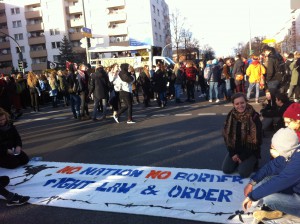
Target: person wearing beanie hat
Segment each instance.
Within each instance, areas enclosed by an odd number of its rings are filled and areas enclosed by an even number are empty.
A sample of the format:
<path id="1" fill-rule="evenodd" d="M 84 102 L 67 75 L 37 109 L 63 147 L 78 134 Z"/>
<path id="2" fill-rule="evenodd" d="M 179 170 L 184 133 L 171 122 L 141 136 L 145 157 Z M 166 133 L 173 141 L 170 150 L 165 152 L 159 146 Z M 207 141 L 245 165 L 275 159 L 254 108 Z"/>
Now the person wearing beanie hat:
<path id="1" fill-rule="evenodd" d="M 282 217 L 284 213 L 300 217 L 300 171 L 300 152 L 299 141 L 295 131 L 289 128 L 280 128 L 274 135 L 272 139 L 272 148 L 270 152 L 274 159 L 265 164 L 259 171 L 252 175 L 249 183 L 244 187 L 244 194 L 246 197 L 242 204 L 245 211 L 252 206 L 252 201 L 262 200 L 263 205 L 262 210 L 254 211 L 253 216 L 256 220 L 260 221 L 264 219 L 274 219 Z M 257 187 L 253 188 L 258 183 Z"/>
<path id="2" fill-rule="evenodd" d="M 209 86 L 209 95 L 210 97 L 209 102 L 212 102 L 213 96 L 213 91 L 214 93 L 216 99 L 216 103 L 220 102 L 219 101 L 219 90 L 218 92 L 219 87 L 220 86 L 218 86 L 221 79 L 221 74 L 222 68 L 218 65 L 218 61 L 219 60 L 215 59 L 212 61 L 212 65 L 210 71 L 208 75 L 208 79 L 207 79 Z"/>
<path id="3" fill-rule="evenodd" d="M 295 131 L 297 135 L 299 140 L 300 140 L 300 104 L 298 103 L 292 103 L 285 111 L 283 115 L 284 122 L 286 127 L 290 127 L 289 128 L 294 130 Z"/>
<path id="4" fill-rule="evenodd" d="M 295 150 L 299 145 L 299 140 L 297 135 L 294 130 L 293 130 L 289 128 L 281 128 L 273 135 L 272 139 L 272 143 L 271 147 L 270 152 L 273 158 L 275 158 L 278 156 L 282 156 L 288 160 Z"/>

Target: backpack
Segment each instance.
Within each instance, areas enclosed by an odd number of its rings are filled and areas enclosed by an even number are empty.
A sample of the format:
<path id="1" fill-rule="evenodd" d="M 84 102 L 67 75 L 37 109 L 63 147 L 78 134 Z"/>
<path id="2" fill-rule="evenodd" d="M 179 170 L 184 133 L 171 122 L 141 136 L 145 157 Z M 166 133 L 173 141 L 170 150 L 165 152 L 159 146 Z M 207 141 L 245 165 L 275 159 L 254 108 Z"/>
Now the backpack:
<path id="1" fill-rule="evenodd" d="M 275 67 L 276 73 L 280 74 L 283 79 L 286 73 L 285 63 L 283 58 L 278 52 L 276 55 L 276 65 Z"/>
<path id="2" fill-rule="evenodd" d="M 204 77 L 205 79 L 209 79 L 211 75 L 212 71 L 211 72 L 211 68 L 212 67 L 208 66 L 206 68 L 205 66 L 204 73 Z"/>

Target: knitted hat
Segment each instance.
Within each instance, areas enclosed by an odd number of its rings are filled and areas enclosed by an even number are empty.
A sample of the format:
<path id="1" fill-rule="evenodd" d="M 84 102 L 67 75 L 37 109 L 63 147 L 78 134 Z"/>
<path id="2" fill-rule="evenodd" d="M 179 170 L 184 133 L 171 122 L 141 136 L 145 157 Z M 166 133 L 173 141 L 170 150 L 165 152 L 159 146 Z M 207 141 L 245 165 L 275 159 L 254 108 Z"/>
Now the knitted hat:
<path id="1" fill-rule="evenodd" d="M 217 59 L 213 59 L 212 62 L 213 66 L 214 65 L 218 63 L 218 60 Z"/>
<path id="2" fill-rule="evenodd" d="M 299 143 L 298 137 L 295 131 L 289 128 L 281 128 L 273 135 L 272 142 L 272 146 L 277 150 L 280 155 L 288 159 L 297 147 Z"/>
<path id="3" fill-rule="evenodd" d="M 283 117 L 290 118 L 294 120 L 300 120 L 300 104 L 298 103 L 292 103 L 286 110 L 283 115 Z"/>

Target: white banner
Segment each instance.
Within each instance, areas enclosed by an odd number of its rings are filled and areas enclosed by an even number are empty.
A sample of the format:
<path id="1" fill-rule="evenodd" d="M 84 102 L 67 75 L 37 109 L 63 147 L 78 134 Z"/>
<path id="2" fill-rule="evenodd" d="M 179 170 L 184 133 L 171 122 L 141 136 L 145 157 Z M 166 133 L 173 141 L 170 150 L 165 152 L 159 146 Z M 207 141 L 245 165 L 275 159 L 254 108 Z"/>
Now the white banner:
<path id="1" fill-rule="evenodd" d="M 157 167 L 126 166 L 112 165 L 67 163 L 47 162 L 31 162 L 26 166 L 13 170 L 1 169 L 1 175 L 7 175 L 12 179 L 8 189 L 14 192 L 31 197 L 30 203 L 34 204 L 92 210 L 126 213 L 158 216 L 219 223 L 250 223 L 252 219 L 252 213 L 243 214 L 241 205 L 244 198 L 243 189 L 248 180 L 236 175 L 225 175 L 221 171 L 209 170 Z"/>

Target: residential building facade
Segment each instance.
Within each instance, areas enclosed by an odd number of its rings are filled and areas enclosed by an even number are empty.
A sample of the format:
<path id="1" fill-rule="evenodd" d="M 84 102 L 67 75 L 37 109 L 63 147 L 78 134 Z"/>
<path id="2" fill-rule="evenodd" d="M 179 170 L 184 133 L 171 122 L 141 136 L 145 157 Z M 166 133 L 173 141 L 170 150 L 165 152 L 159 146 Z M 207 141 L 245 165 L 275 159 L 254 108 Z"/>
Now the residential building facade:
<path id="1" fill-rule="evenodd" d="M 10 73 L 12 67 L 17 68 L 19 59 L 26 61 L 28 66 L 25 70 L 42 71 L 47 69 L 47 61 L 60 62 L 60 54 L 59 50 L 64 34 L 70 40 L 74 52 L 79 60 L 86 61 L 86 40 L 81 29 L 85 27 L 90 29 L 93 37 L 90 41 L 91 46 L 123 46 L 152 45 L 162 48 L 171 43 L 171 36 L 169 14 L 168 6 L 164 0 L 21 0 L 5 0 L 0 6 L 0 72 Z M 171 48 L 168 48 L 163 52 L 167 55 L 171 55 Z M 21 49 L 22 54 L 18 53 Z"/>

